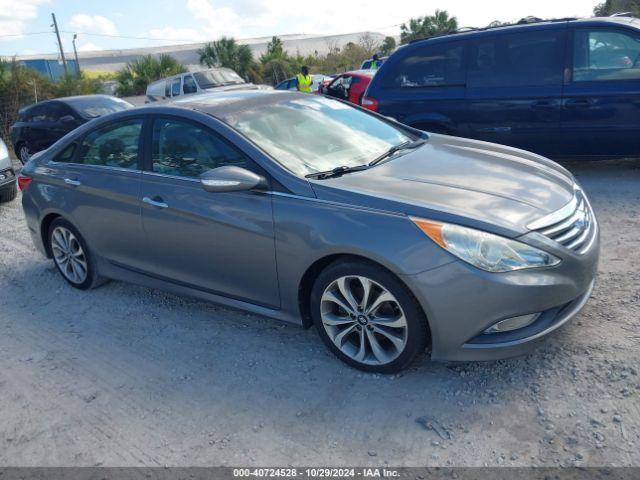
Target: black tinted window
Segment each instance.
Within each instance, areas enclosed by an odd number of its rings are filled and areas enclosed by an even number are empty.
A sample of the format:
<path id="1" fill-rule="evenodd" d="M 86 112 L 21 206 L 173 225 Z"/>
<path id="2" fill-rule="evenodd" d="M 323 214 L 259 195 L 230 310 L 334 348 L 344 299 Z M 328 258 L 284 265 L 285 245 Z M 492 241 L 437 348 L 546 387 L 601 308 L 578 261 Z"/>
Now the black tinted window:
<path id="1" fill-rule="evenodd" d="M 603 29 L 596 29 L 592 30 L 576 30 L 574 37 L 573 80 L 577 82 L 584 81 L 592 81 L 640 79 L 640 36 L 628 34 L 623 32 Z"/>
<path id="2" fill-rule="evenodd" d="M 460 42 L 448 43 L 426 44 L 419 49 L 415 49 L 409 54 L 403 58 L 391 69 L 386 74 L 382 82 L 383 87 L 417 88 L 422 87 L 435 87 L 461 85 L 465 84 L 464 51 L 464 45 Z"/>
<path id="3" fill-rule="evenodd" d="M 174 120 L 162 119 L 154 121 L 152 155 L 154 172 L 185 177 L 197 177 L 208 170 L 222 166 L 231 165 L 254 169 L 251 161 L 216 135 L 194 124 Z"/>
<path id="4" fill-rule="evenodd" d="M 184 77 L 183 84 L 183 93 L 187 94 L 196 93 L 197 91 L 197 87 L 194 78 L 190 75 Z"/>
<path id="5" fill-rule="evenodd" d="M 70 162 L 73 160 L 73 156 L 75 151 L 76 145 L 77 144 L 73 143 L 56 156 L 54 160 L 56 162 Z"/>
<path id="6" fill-rule="evenodd" d="M 467 81 L 469 87 L 497 87 L 561 85 L 563 68 L 564 52 L 564 31 L 544 30 L 492 36 L 487 38 L 481 38 L 474 42 L 471 50 Z"/>
<path id="7" fill-rule="evenodd" d="M 165 97 L 170 97 L 171 95 L 171 84 L 170 80 L 167 80 L 165 84 Z"/>
<path id="8" fill-rule="evenodd" d="M 106 126 L 87 134 L 81 143 L 77 157 L 77 162 L 89 165 L 95 165 L 133 169 L 137 169 L 139 142 L 140 135 L 142 128 L 142 120 L 129 120 Z"/>
<path id="9" fill-rule="evenodd" d="M 111 113 L 133 108 L 133 105 L 123 100 L 114 97 L 104 96 L 87 96 L 83 97 L 78 97 L 71 99 L 65 101 L 81 115 L 86 118 L 94 118 Z M 63 104 L 62 106 L 66 108 Z"/>

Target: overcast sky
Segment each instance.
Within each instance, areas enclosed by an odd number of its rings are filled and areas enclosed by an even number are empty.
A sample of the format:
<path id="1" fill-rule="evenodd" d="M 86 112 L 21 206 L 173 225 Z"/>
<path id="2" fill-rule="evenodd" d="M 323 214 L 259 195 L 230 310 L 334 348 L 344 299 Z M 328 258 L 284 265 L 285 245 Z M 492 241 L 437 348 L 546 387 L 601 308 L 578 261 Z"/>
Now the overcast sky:
<path id="1" fill-rule="evenodd" d="M 486 0 L 481 2 L 469 0 L 395 0 L 386 2 L 379 0 L 313 0 L 309 1 L 271 0 L 163 0 L 146 1 L 125 0 L 0 0 L 0 55 L 48 53 L 57 51 L 55 36 L 51 32 L 51 13 L 55 11 L 62 34 L 65 50 L 70 50 L 73 31 L 79 33 L 78 46 L 80 50 L 110 49 L 152 46 L 213 40 L 223 35 L 245 38 L 296 33 L 317 34 L 332 34 L 356 32 L 365 30 L 397 35 L 399 31 L 399 24 L 411 18 L 433 13 L 436 8 L 444 9 L 457 17 L 461 26 L 484 26 L 494 20 L 513 21 L 529 15 L 545 18 L 591 15 L 597 0 L 538 0 L 534 2 Z M 117 36 L 144 37 L 135 39 Z"/>

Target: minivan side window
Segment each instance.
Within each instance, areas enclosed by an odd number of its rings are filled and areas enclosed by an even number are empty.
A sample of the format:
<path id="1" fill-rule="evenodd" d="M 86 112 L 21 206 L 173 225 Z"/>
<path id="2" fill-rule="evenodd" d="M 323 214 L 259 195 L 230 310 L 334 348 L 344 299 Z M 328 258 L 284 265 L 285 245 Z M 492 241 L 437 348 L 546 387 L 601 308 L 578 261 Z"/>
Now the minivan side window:
<path id="1" fill-rule="evenodd" d="M 488 36 L 490 37 L 479 37 L 472 45 L 470 55 L 467 82 L 468 87 L 509 87 L 561 85 L 563 77 L 565 34 L 564 30 L 547 30 L 549 29 Z"/>
<path id="2" fill-rule="evenodd" d="M 155 119 L 153 127 L 152 152 L 152 166 L 153 172 L 177 176 L 196 178 L 210 169 L 229 165 L 242 167 L 255 171 L 257 167 L 240 152 L 221 138 L 202 127 L 188 122 L 170 119 Z"/>
<path id="3" fill-rule="evenodd" d="M 640 79 L 640 35 L 633 35 L 618 30 L 598 29 L 579 29 L 574 32 L 573 77 L 573 82 L 619 80 L 631 80 Z"/>
<path id="4" fill-rule="evenodd" d="M 87 165 L 95 165 L 138 170 L 138 158 L 139 142 L 143 121 L 139 119 L 134 119 L 110 124 L 87 134 L 80 144 L 78 153 L 75 158 L 75 162 Z"/>
<path id="5" fill-rule="evenodd" d="M 197 91 L 197 86 L 194 79 L 192 75 L 188 75 L 184 77 L 183 82 L 183 93 L 185 94 L 189 94 L 196 93 Z"/>
<path id="6" fill-rule="evenodd" d="M 171 95 L 171 82 L 170 80 L 166 80 L 165 85 L 165 97 L 170 97 Z"/>
<path id="7" fill-rule="evenodd" d="M 381 82 L 382 87 L 391 88 L 410 88 L 456 86 L 465 85 L 464 44 L 461 42 L 448 42 L 446 43 L 427 44 L 418 49 L 415 49 L 396 64 L 394 68 L 389 70 Z"/>

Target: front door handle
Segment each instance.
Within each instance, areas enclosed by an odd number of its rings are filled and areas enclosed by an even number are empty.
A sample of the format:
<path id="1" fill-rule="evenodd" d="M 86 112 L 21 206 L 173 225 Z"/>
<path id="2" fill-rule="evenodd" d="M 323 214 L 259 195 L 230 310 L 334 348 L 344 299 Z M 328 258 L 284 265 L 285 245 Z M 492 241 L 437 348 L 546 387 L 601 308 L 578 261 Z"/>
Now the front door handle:
<path id="1" fill-rule="evenodd" d="M 80 186 L 81 184 L 81 182 L 75 179 L 65 178 L 64 181 L 67 184 L 73 186 Z"/>
<path id="2" fill-rule="evenodd" d="M 156 196 L 155 198 L 145 197 L 143 198 L 143 202 L 144 202 L 150 205 L 160 208 L 168 208 L 168 204 L 163 201 L 161 197 Z"/>

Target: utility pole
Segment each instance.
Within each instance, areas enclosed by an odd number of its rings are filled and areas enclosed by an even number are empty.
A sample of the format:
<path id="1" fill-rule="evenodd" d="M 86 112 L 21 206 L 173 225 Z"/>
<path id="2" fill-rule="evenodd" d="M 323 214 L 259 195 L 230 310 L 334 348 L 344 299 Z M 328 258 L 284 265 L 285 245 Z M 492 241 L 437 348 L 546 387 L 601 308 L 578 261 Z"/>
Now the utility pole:
<path id="1" fill-rule="evenodd" d="M 81 73 L 76 46 L 76 44 L 77 34 L 74 34 L 72 44 L 73 42 L 74 58 L 75 56 L 76 69 L 78 77 L 80 77 Z"/>
<path id="2" fill-rule="evenodd" d="M 51 25 L 54 27 L 57 38 L 58 43 L 62 60 L 65 73 L 65 75 L 68 74 L 67 65 L 61 40 L 55 15 L 56 14 L 52 13 L 53 24 Z"/>

